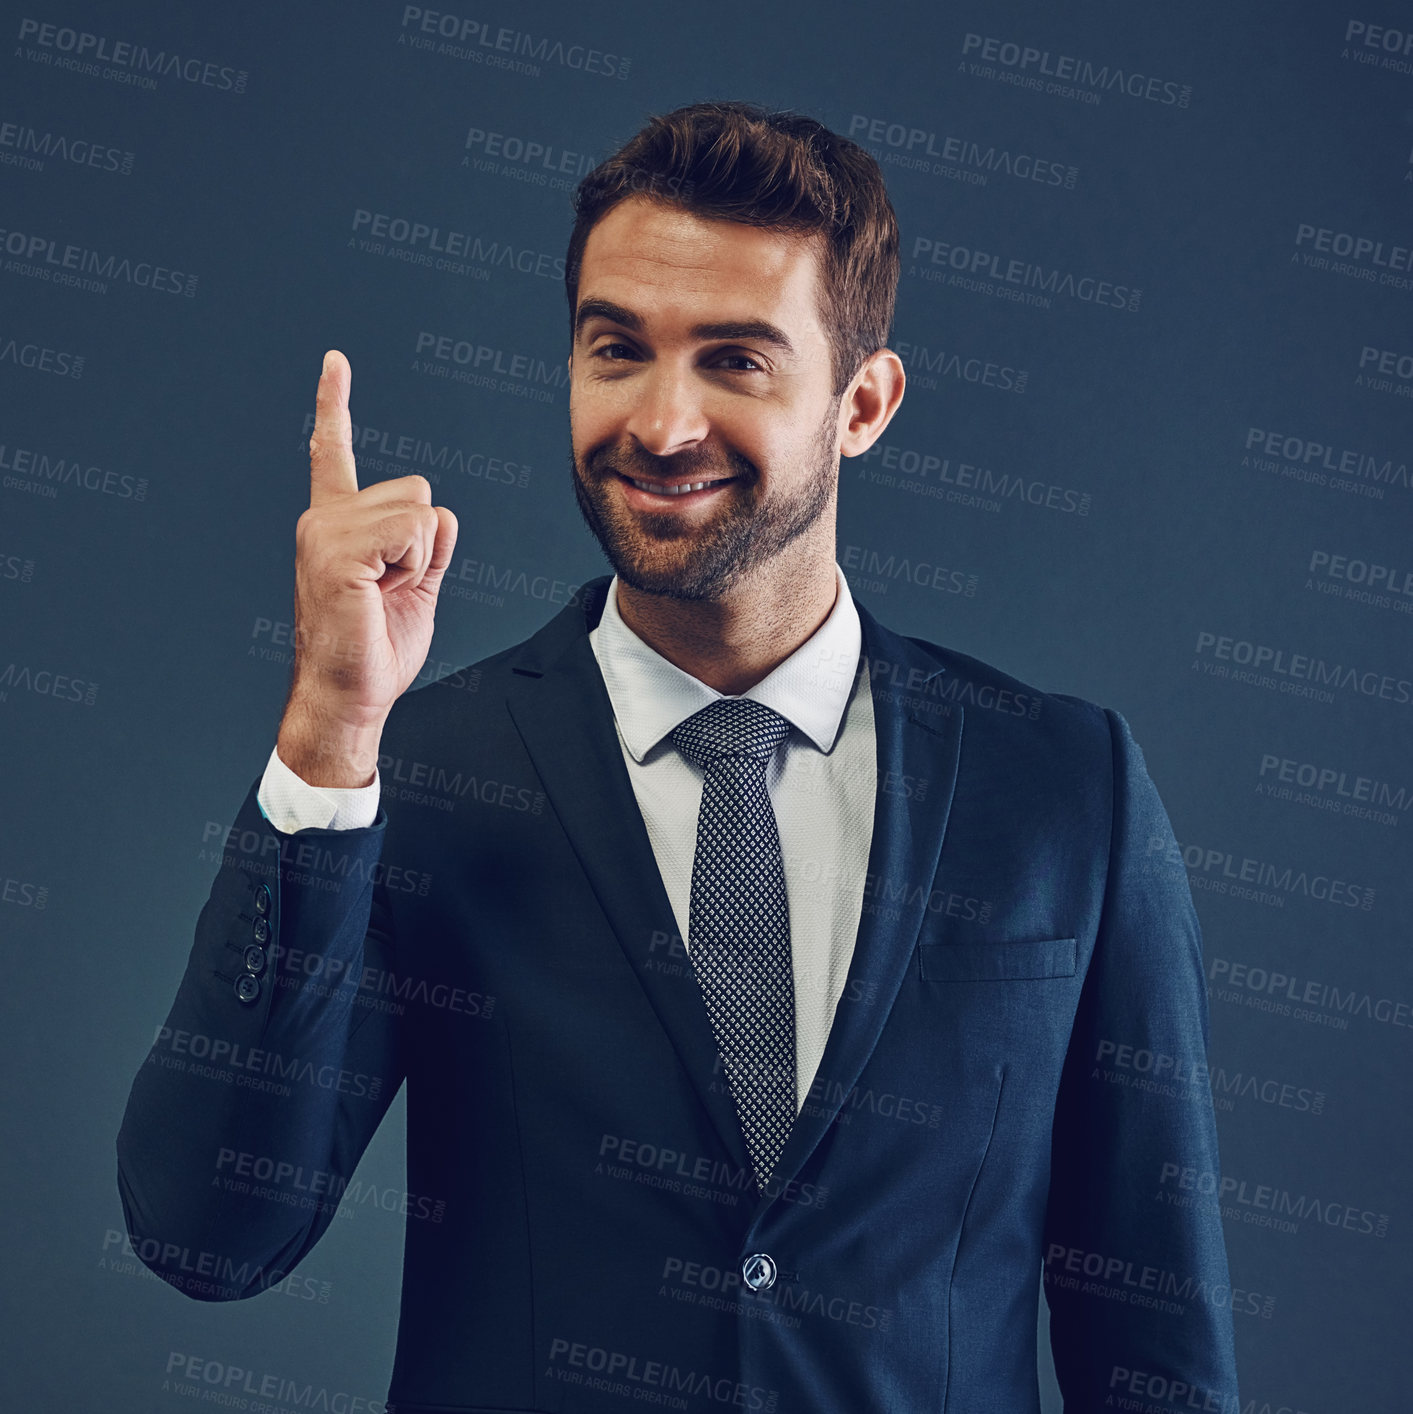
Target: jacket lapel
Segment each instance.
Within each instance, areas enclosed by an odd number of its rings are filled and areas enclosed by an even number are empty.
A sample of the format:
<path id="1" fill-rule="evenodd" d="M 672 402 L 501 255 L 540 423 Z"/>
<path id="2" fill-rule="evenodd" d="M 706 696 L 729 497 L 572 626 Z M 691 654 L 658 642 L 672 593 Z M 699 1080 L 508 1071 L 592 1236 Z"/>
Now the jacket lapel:
<path id="1" fill-rule="evenodd" d="M 748 1154 L 733 1103 L 724 1085 L 712 1088 L 718 1052 L 701 990 L 682 945 L 662 947 L 662 939 L 676 936 L 676 923 L 623 759 L 610 700 L 587 635 L 600 618 L 610 578 L 602 577 L 582 586 L 583 604 L 568 606 L 526 643 L 513 667 L 507 706 L 555 811 L 623 950 L 695 1088 L 735 1167 L 748 1168 Z"/>
<path id="2" fill-rule="evenodd" d="M 606 688 L 587 637 L 602 613 L 609 577 L 582 586 L 583 603 L 566 607 L 525 644 L 513 665 L 507 706 L 558 817 L 622 948 L 735 1165 L 750 1167 L 734 1105 L 724 1086 L 712 1087 L 718 1052 L 700 988 L 680 944 L 672 953 L 677 966 L 662 966 L 665 951 L 652 940 L 675 936 L 675 920 L 626 769 Z M 931 654 L 886 628 L 859 604 L 875 724 L 877 771 L 873 831 L 867 869 L 873 885 L 865 901 L 845 991 L 834 1018 L 819 1069 L 823 1094 L 795 1119 L 770 1187 L 776 1191 L 798 1173 L 847 1098 L 875 1046 L 911 958 L 938 865 L 955 783 L 963 712 L 932 693 L 931 684 L 944 669 Z M 908 776 L 928 780 L 924 801 L 910 798 L 895 784 Z"/>
<path id="3" fill-rule="evenodd" d="M 906 973 L 925 918 L 955 787 L 962 731 L 962 709 L 934 694 L 935 679 L 945 670 L 931 654 L 882 626 L 862 605 L 858 606 L 872 694 L 877 751 L 877 776 L 873 830 L 867 868 L 873 886 L 866 895 L 846 984 L 836 1010 L 817 1074 L 821 1092 L 795 1120 L 769 1186 L 777 1193 L 798 1173 L 847 1099 L 875 1046 Z M 909 797 L 899 785 L 907 777 L 928 781 L 923 801 Z M 756 1208 L 752 1225 L 772 1200 L 765 1195 Z"/>

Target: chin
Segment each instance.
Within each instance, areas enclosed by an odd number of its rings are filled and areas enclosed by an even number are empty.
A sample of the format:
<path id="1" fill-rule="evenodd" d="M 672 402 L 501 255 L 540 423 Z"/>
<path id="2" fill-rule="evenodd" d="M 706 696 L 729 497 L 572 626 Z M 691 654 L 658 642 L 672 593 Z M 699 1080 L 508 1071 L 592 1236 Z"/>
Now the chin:
<path id="1" fill-rule="evenodd" d="M 640 581 L 621 574 L 619 579 L 637 592 L 676 602 L 712 602 L 722 597 L 722 589 L 717 586 L 701 586 L 688 582 L 675 581 L 670 583 L 653 580 Z"/>
<path id="2" fill-rule="evenodd" d="M 648 556 L 625 553 L 622 545 L 604 546 L 605 552 L 618 578 L 632 589 L 643 593 L 676 600 L 700 602 L 718 598 L 728 587 L 718 569 L 688 555 L 667 562 Z"/>

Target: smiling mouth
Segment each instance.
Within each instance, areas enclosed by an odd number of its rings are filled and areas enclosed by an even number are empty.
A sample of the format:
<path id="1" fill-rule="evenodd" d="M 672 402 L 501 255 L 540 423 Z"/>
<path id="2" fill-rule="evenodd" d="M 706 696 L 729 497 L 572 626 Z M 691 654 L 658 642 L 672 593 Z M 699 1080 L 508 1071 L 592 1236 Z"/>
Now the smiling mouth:
<path id="1" fill-rule="evenodd" d="M 699 481 L 670 484 L 644 480 L 624 475 L 623 479 L 641 490 L 665 496 L 678 496 L 701 490 L 735 480 L 733 476 Z"/>

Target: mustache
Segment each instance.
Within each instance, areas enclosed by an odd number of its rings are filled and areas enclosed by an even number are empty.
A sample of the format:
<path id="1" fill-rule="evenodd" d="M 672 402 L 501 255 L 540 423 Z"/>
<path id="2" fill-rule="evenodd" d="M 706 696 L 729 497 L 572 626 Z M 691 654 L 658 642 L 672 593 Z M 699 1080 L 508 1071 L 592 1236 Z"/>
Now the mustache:
<path id="1" fill-rule="evenodd" d="M 755 464 L 741 454 L 728 451 L 721 455 L 709 447 L 662 457 L 640 448 L 622 449 L 604 447 L 591 452 L 586 459 L 585 470 L 595 479 L 602 480 L 615 473 L 640 479 L 683 480 L 699 480 L 714 479 L 724 474 L 752 483 L 760 477 Z"/>

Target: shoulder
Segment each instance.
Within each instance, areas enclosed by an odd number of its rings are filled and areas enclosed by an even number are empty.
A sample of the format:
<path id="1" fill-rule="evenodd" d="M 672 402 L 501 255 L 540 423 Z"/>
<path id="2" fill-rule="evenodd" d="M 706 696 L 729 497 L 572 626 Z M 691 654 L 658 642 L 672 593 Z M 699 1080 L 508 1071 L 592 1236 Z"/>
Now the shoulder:
<path id="1" fill-rule="evenodd" d="M 1017 677 L 998 666 L 920 636 L 893 635 L 874 621 L 874 634 L 884 652 L 871 658 L 876 699 L 880 688 L 888 688 L 898 660 L 909 660 L 909 672 L 915 684 L 918 676 L 915 663 L 925 664 L 925 698 L 936 703 L 962 708 L 968 736 L 980 735 L 1017 749 L 1111 753 L 1115 727 L 1123 722 L 1118 713 L 1079 696 L 1048 691 Z M 904 653 L 887 653 L 888 639 L 907 646 Z"/>
<path id="2" fill-rule="evenodd" d="M 974 762 L 982 762 L 989 776 L 1052 791 L 1087 813 L 1105 815 L 1116 806 L 1148 821 L 1154 830 L 1170 829 L 1142 751 L 1122 713 L 1079 696 L 1045 691 L 991 664 L 918 637 L 907 641 L 934 658 L 942 670 L 928 682 L 929 694 L 942 702 L 963 708 L 963 738 Z"/>
<path id="3" fill-rule="evenodd" d="M 505 708 L 507 691 L 533 637 L 460 667 L 440 677 L 407 690 L 393 706 L 384 729 L 384 742 L 395 752 L 442 752 L 452 744 L 493 743 L 502 731 L 514 730 Z"/>

